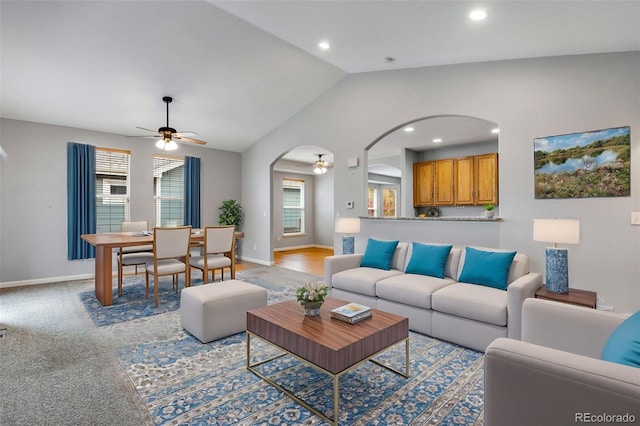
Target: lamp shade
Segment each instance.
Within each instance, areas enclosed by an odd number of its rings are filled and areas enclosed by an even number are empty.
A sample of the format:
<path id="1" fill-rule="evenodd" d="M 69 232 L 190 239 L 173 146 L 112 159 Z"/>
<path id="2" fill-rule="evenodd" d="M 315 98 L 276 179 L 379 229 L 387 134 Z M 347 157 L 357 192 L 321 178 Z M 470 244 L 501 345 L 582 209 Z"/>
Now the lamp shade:
<path id="1" fill-rule="evenodd" d="M 335 225 L 335 233 L 351 234 L 360 233 L 360 218 L 336 218 Z"/>
<path id="2" fill-rule="evenodd" d="M 571 219 L 534 219 L 533 226 L 533 239 L 536 241 L 569 244 L 579 244 L 579 220 Z"/>

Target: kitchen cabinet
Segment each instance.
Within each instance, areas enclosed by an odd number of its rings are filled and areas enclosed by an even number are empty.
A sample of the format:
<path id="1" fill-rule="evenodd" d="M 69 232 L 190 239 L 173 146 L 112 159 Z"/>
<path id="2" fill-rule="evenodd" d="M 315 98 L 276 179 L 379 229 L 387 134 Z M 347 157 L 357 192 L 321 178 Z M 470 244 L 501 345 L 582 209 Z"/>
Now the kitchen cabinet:
<path id="1" fill-rule="evenodd" d="M 475 205 L 498 204 L 498 160 L 497 153 L 490 153 L 481 155 L 452 159 L 447 159 L 414 163 L 414 207 L 432 206 Z"/>
<path id="2" fill-rule="evenodd" d="M 450 206 L 454 204 L 454 159 L 446 159 L 440 160 L 434 162 L 435 175 L 434 184 L 434 204 L 437 206 Z"/>
<path id="3" fill-rule="evenodd" d="M 414 189 L 414 207 L 430 206 L 434 206 L 434 162 L 428 162 L 414 163 L 413 167 Z"/>
<path id="4" fill-rule="evenodd" d="M 498 205 L 498 153 L 493 153 L 476 156 L 474 157 L 475 203 L 477 205 L 493 204 Z"/>
<path id="5" fill-rule="evenodd" d="M 475 205 L 474 188 L 474 157 L 466 157 L 464 158 L 459 158 L 455 160 L 455 205 Z"/>

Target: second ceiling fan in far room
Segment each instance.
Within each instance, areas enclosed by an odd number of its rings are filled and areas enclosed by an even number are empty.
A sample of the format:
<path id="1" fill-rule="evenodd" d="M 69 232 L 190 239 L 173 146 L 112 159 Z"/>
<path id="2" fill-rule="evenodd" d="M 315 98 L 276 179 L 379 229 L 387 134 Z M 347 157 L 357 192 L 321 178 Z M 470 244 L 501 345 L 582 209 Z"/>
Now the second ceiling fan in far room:
<path id="1" fill-rule="evenodd" d="M 161 127 L 156 131 L 147 128 L 137 127 L 136 128 L 146 131 L 155 133 L 153 135 L 137 136 L 128 136 L 131 137 L 137 137 L 158 139 L 156 146 L 160 149 L 168 151 L 174 150 L 178 148 L 176 141 L 187 142 L 202 145 L 206 145 L 206 142 L 190 137 L 197 134 L 193 132 L 178 132 L 177 130 L 169 126 L 169 104 L 173 101 L 173 97 L 166 96 L 162 99 L 166 106 L 166 126 Z"/>

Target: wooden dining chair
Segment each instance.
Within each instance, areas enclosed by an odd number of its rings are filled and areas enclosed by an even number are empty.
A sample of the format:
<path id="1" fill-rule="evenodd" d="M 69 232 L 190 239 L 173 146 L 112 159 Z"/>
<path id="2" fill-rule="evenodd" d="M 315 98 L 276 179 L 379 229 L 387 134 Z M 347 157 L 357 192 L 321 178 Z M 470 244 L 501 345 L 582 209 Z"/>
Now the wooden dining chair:
<path id="1" fill-rule="evenodd" d="M 231 225 L 229 226 L 221 226 L 205 227 L 205 233 L 204 244 L 201 256 L 192 256 L 189 263 L 191 267 L 202 270 L 203 274 L 203 283 L 207 285 L 208 281 L 209 270 L 212 272 L 212 281 L 215 281 L 215 271 L 220 268 L 222 281 L 224 278 L 224 268 L 230 268 L 231 279 L 235 279 L 235 226 Z"/>
<path id="2" fill-rule="evenodd" d="M 152 263 L 147 264 L 145 268 L 146 274 L 146 299 L 149 299 L 149 275 L 154 275 L 154 291 L 155 307 L 158 307 L 159 299 L 159 277 L 166 275 L 173 275 L 173 287 L 177 292 L 178 282 L 178 274 L 185 273 L 185 287 L 190 287 L 190 269 L 189 267 L 191 226 L 180 226 L 178 227 L 155 227 L 153 232 L 154 234 L 153 247 L 153 259 Z"/>
<path id="3" fill-rule="evenodd" d="M 136 276 L 138 272 L 138 266 L 145 265 L 153 260 L 153 245 L 142 245 L 140 246 L 119 247 L 117 259 L 118 267 L 118 296 L 122 296 L 123 276 L 123 266 L 134 266 Z M 121 224 L 121 232 L 140 232 L 149 230 L 149 226 L 147 221 L 123 221 Z"/>

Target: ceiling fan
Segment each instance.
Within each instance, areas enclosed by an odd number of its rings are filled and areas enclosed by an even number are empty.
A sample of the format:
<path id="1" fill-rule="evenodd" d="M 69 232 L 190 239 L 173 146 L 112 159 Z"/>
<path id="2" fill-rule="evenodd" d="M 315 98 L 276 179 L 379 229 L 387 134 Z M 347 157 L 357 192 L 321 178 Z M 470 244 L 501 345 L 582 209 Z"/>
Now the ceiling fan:
<path id="1" fill-rule="evenodd" d="M 318 156 L 318 160 L 314 163 L 314 169 L 313 169 L 315 174 L 322 174 L 326 173 L 328 169 L 327 168 L 328 164 L 326 161 L 322 160 L 322 158 L 324 154 L 315 154 Z"/>
<path id="2" fill-rule="evenodd" d="M 166 115 L 167 117 L 166 126 L 160 128 L 156 131 L 141 127 L 136 127 L 136 128 L 154 133 L 153 135 L 145 136 L 131 136 L 129 137 L 161 138 L 156 142 L 156 146 L 161 149 L 168 151 L 178 149 L 175 140 L 193 143 L 200 145 L 207 145 L 204 141 L 190 137 L 197 134 L 193 132 L 178 132 L 173 128 L 169 126 L 169 104 L 172 102 L 173 98 L 165 95 L 162 100 L 166 105 Z"/>

